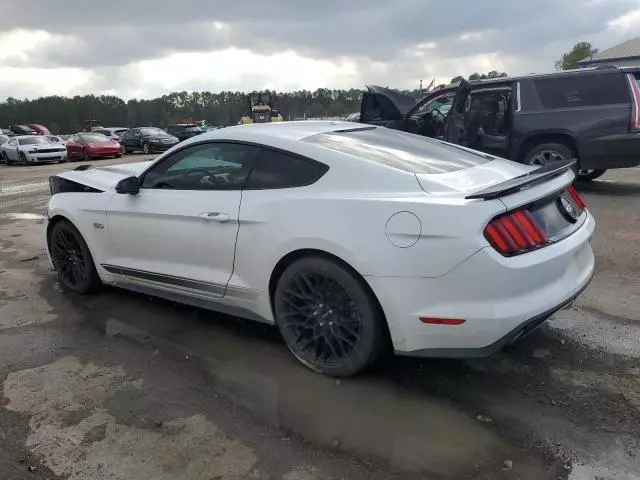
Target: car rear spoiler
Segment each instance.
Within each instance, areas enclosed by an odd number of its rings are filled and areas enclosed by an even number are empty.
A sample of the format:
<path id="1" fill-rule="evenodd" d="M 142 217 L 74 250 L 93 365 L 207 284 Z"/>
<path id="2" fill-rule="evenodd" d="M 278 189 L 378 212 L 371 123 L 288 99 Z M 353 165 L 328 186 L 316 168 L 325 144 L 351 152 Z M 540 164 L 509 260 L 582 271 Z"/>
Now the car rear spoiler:
<path id="1" fill-rule="evenodd" d="M 481 199 L 488 200 L 497 198 L 508 195 L 559 176 L 563 174 L 572 168 L 576 162 L 575 158 L 561 161 L 549 163 L 537 169 L 525 174 L 494 185 L 465 197 L 467 199 Z"/>

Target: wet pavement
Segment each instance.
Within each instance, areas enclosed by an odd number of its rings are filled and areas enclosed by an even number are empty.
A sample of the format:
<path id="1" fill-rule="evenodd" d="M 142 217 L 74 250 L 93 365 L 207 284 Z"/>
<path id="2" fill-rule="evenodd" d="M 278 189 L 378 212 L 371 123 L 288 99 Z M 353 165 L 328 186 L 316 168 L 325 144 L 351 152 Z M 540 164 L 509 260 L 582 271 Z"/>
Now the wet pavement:
<path id="1" fill-rule="evenodd" d="M 572 308 L 561 312 L 523 341 L 491 359 L 467 361 L 412 359 L 388 356 L 366 375 L 339 381 L 317 375 L 302 367 L 289 353 L 274 328 L 115 289 L 82 298 L 63 294 L 47 266 L 42 243 L 43 215 L 48 199 L 48 176 L 75 164 L 28 167 L 0 167 L 0 462 L 0 479 L 285 479 L 289 480 L 418 478 L 425 479 L 640 479 L 640 169 L 614 171 L 580 190 L 598 222 L 593 244 L 598 267 L 592 284 Z M 143 161 L 142 155 L 131 155 L 125 161 Z"/>

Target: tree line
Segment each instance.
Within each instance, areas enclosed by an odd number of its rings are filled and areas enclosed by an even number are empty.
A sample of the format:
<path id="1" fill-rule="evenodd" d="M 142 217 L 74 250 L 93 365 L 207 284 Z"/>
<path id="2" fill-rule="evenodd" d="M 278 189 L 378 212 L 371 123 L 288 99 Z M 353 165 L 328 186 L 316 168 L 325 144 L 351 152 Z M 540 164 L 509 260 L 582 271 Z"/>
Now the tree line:
<path id="1" fill-rule="evenodd" d="M 5 128 L 15 124 L 36 123 L 46 125 L 52 132 L 67 133 L 83 130 L 86 120 L 95 119 L 105 126 L 154 126 L 163 127 L 175 123 L 186 123 L 204 119 L 213 124 L 222 126 L 235 125 L 248 108 L 247 94 L 242 92 L 193 92 L 181 91 L 151 99 L 133 99 L 126 102 L 119 97 L 107 95 L 90 95 L 69 97 L 51 96 L 22 100 L 10 97 L 0 104 L 0 126 Z M 272 92 L 273 107 L 289 120 L 306 117 L 337 117 L 360 111 L 362 90 L 319 89 L 314 91 Z"/>

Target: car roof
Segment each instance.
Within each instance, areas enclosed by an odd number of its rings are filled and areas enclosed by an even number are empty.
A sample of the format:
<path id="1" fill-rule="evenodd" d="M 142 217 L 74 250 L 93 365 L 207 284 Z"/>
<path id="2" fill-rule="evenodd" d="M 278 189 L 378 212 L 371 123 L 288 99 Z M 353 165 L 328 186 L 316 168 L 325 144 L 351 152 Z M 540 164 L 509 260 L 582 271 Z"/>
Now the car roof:
<path id="1" fill-rule="evenodd" d="M 287 122 L 281 122 L 250 124 L 229 127 L 205 132 L 185 142 L 191 142 L 204 141 L 210 139 L 225 139 L 269 144 L 269 139 L 274 138 L 286 140 L 298 141 L 313 135 L 332 132 L 375 128 L 375 126 L 354 124 L 354 122 L 338 121 L 291 121 Z"/>

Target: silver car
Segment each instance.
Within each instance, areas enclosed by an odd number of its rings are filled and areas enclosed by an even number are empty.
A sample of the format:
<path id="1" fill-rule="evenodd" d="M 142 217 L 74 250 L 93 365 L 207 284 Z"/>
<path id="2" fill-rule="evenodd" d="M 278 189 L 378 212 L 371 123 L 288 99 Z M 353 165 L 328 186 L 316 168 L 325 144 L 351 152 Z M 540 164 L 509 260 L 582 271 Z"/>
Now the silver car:
<path id="1" fill-rule="evenodd" d="M 54 142 L 45 136 L 35 135 L 30 135 L 26 136 L 19 136 L 13 137 L 0 146 L 0 152 L 3 160 L 6 165 L 17 163 L 25 165 L 36 163 L 55 162 L 65 163 L 67 159 L 67 151 L 65 146 Z"/>

